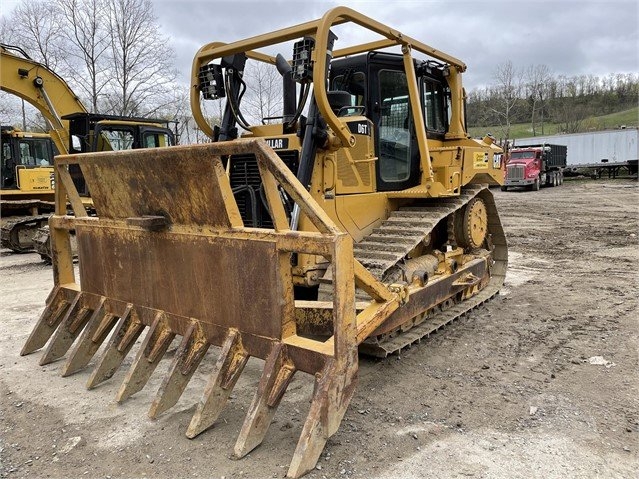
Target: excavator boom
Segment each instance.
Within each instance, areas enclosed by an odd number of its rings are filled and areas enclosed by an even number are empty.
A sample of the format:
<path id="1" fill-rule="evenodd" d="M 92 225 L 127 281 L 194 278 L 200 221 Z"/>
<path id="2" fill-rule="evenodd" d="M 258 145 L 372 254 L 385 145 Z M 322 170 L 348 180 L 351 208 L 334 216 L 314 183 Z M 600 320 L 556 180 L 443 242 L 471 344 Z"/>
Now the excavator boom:
<path id="1" fill-rule="evenodd" d="M 0 44 L 0 61 L 2 65 L 0 72 L 0 88 L 4 91 L 14 95 L 26 101 L 35 107 L 46 119 L 50 126 L 50 133 L 59 153 L 68 153 L 69 143 L 69 122 L 61 117 L 68 114 L 87 111 L 79 99 L 73 92 L 64 79 L 51 70 L 40 63 L 33 60 L 19 48 L 4 44 Z"/>

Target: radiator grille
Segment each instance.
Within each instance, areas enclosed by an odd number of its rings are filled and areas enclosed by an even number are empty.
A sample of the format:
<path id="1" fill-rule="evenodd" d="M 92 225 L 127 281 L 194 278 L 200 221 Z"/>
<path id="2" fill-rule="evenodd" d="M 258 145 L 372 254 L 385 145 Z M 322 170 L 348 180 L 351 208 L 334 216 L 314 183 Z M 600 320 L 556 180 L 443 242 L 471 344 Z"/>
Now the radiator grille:
<path id="1" fill-rule="evenodd" d="M 230 159 L 230 182 L 242 218 L 246 227 L 273 228 L 272 220 L 267 209 L 265 196 L 261 186 L 261 179 L 255 155 L 232 155 Z M 285 150 L 276 152 L 292 172 L 296 175 L 299 165 L 299 152 L 295 150 Z"/>
<path id="2" fill-rule="evenodd" d="M 507 174 L 507 178 L 511 180 L 520 180 L 524 179 L 525 168 L 524 165 L 509 165 L 508 168 Z"/>

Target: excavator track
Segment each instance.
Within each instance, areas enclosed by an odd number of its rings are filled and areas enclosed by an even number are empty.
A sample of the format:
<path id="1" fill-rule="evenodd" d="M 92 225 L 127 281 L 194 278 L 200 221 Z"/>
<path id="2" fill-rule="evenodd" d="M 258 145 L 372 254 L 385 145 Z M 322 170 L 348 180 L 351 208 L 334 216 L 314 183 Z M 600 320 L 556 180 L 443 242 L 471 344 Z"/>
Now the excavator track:
<path id="1" fill-rule="evenodd" d="M 34 247 L 34 242 L 33 238 L 38 229 L 48 224 L 49 215 L 41 215 L 37 216 L 31 216 L 9 221 L 1 227 L 1 244 L 3 248 L 7 248 L 18 253 L 23 253 L 33 251 Z"/>
<path id="2" fill-rule="evenodd" d="M 450 198 L 427 200 L 432 206 L 428 204 L 401 208 L 395 211 L 377 228 L 368 236 L 354 246 L 354 257 L 378 279 L 384 281 L 393 268 L 402 264 L 408 254 L 418 246 L 428 235 L 432 234 L 437 224 L 460 210 L 474 198 L 480 195 L 486 205 L 488 216 L 488 237 L 492 250 L 493 263 L 489 282 L 480 292 L 470 298 L 458 303 L 452 298 L 441 303 L 426 313 L 410 319 L 390 332 L 369 338 L 360 345 L 360 352 L 377 357 L 385 357 L 417 342 L 489 300 L 497 294 L 504 280 L 507 263 L 507 248 L 506 241 L 492 195 L 486 185 L 471 185 L 462 190 L 459 196 Z M 332 293 L 332 282 L 330 277 L 325 277 L 320 285 L 320 297 L 329 301 Z M 366 294 L 357 290 L 357 301 L 371 301 Z"/>

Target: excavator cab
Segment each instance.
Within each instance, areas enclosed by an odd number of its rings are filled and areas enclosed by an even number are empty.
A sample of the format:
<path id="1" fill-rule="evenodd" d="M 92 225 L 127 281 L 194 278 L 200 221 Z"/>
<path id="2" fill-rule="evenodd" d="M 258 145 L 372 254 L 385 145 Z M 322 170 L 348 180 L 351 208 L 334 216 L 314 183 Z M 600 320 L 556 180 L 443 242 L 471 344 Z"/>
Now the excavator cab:
<path id="1" fill-rule="evenodd" d="M 175 135 L 169 128 L 166 120 L 147 118 L 119 116 L 78 112 L 63 116 L 62 119 L 69 122 L 70 143 L 68 152 L 75 153 L 121 151 L 144 148 L 155 148 L 175 145 Z M 81 195 L 86 197 L 90 195 L 80 168 L 76 165 L 70 165 L 69 170 L 75 184 Z"/>
<path id="2" fill-rule="evenodd" d="M 160 119 L 133 117 L 87 113 L 73 113 L 62 117 L 63 120 L 69 121 L 70 127 L 71 144 L 69 149 L 70 153 L 80 153 L 102 151 L 117 151 L 153 147 L 173 146 L 176 142 L 174 133 L 168 127 L 167 121 Z"/>
<path id="3" fill-rule="evenodd" d="M 48 134 L 24 132 L 8 126 L 1 126 L 1 135 L 0 161 L 1 169 L 1 189 L 6 190 L 17 190 L 16 193 L 22 192 L 26 194 L 36 192 L 41 192 L 53 194 L 53 158 L 57 150 Z"/>

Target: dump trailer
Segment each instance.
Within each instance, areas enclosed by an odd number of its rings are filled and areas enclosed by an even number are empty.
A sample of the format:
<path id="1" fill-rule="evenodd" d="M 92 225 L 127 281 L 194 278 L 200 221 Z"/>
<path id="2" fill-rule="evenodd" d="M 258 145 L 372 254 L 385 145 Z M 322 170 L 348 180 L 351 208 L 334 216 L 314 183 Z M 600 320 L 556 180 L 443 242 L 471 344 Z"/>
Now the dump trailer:
<path id="1" fill-rule="evenodd" d="M 41 156 L 48 152 L 48 158 L 41 158 L 52 165 L 52 153 L 79 153 L 168 146 L 175 144 L 175 139 L 165 120 L 93 114 L 88 112 L 77 96 L 63 79 L 47 67 L 33 60 L 21 48 L 0 43 L 0 58 L 2 65 L 0 72 L 0 89 L 27 101 L 41 113 L 49 124 L 48 144 L 54 143 L 55 151 L 49 145 L 46 153 L 43 145 L 37 154 Z M 50 254 L 48 232 L 38 230 L 47 225 L 49 214 L 40 214 L 53 209 L 53 199 L 54 195 L 53 168 L 44 164 L 32 165 L 30 153 L 25 150 L 30 143 L 34 147 L 44 144 L 46 138 L 30 134 L 30 140 L 23 139 L 20 144 L 25 151 L 24 162 L 16 163 L 19 158 L 16 154 L 7 156 L 3 150 L 2 165 L 3 179 L 0 204 L 3 216 L 15 216 L 2 225 L 1 245 L 16 252 L 27 252 L 36 249 L 43 257 L 48 258 Z M 92 210 L 92 205 L 79 168 L 75 165 L 72 169 L 72 175 L 80 190 L 86 207 Z M 12 137 L 3 133 L 3 146 Z M 28 186 L 38 183 L 37 190 Z"/>
<path id="2" fill-rule="evenodd" d="M 510 187 L 525 187 L 535 191 L 539 190 L 541 186 L 558 186 L 563 184 L 564 170 L 567 164 L 567 147 L 563 145 L 549 144 L 542 144 L 520 145 L 512 148 L 506 155 L 506 178 L 501 190 L 505 191 Z"/>
<path id="3" fill-rule="evenodd" d="M 47 364 L 67 355 L 61 374 L 70 375 L 87 366 L 100 349 L 87 386 L 91 389 L 111 377 L 134 348 L 135 358 L 116 397 L 118 403 L 141 391 L 176 336 L 182 338 L 149 412 L 153 418 L 174 406 L 211 346 L 219 348 L 216 364 L 186 432 L 189 438 L 204 432 L 217 421 L 249 357 L 264 359 L 264 370 L 235 445 L 234 456 L 242 458 L 261 443 L 294 374 L 307 373 L 314 382 L 310 408 L 287 474 L 297 478 L 314 468 L 328 438 L 336 432 L 356 389 L 359 351 L 378 356 L 390 355 L 426 336 L 492 298 L 500 290 L 507 268 L 507 245 L 489 185 L 503 185 L 502 152 L 490 139 L 472 140 L 466 133 L 461 75 L 467 67 L 460 60 L 343 6 L 314 21 L 231 43 L 209 43 L 196 52 L 192 72 L 191 108 L 199 127 L 213 139 L 211 143 L 163 149 L 69 155 L 56 157 L 56 212 L 51 220 L 55 284 L 44 310 L 20 353 L 25 355 L 47 346 L 39 363 Z M 263 62 L 280 71 L 283 87 L 283 110 L 279 118 L 248 119 L 241 102 L 246 86 L 243 73 L 249 62 Z M 97 216 L 87 217 L 67 167 L 80 166 L 93 199 Z M 339 25 L 377 33 L 378 40 L 335 48 Z M 226 99 L 221 126 L 211 127 L 201 109 L 202 100 Z M 69 231 L 77 235 L 80 281 L 75 277 Z M 294 40 L 291 60 L 263 52 L 286 48 Z M 67 201 L 76 215 L 66 215 Z"/>

